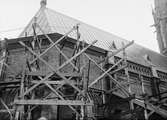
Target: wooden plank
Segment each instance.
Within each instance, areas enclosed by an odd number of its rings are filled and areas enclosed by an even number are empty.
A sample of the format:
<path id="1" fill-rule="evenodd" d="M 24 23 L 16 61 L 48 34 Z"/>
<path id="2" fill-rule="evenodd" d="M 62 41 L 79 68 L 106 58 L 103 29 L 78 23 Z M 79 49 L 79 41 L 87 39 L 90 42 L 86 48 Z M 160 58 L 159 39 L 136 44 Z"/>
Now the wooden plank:
<path id="1" fill-rule="evenodd" d="M 48 74 L 44 72 L 41 72 L 41 71 L 33 71 L 33 72 L 28 72 L 28 73 L 26 73 L 26 75 L 30 75 L 30 76 L 46 76 Z M 74 73 L 62 73 L 62 75 L 64 75 L 65 77 L 81 77 L 81 74 L 79 73 L 74 72 Z M 58 78 L 58 76 L 56 74 L 55 75 L 52 75 L 53 77 L 57 77 Z M 60 77 L 59 78 L 60 78 Z"/>
<path id="2" fill-rule="evenodd" d="M 6 89 L 11 89 L 20 87 L 20 85 L 10 85 L 8 86 L 0 86 L 1 88 Z"/>
<path id="3" fill-rule="evenodd" d="M 27 72 L 26 75 L 35 76 L 46 76 L 48 74 L 45 72 L 37 71 L 33 71 L 31 72 Z"/>
<path id="4" fill-rule="evenodd" d="M 0 82 L 0 86 L 11 85 L 13 85 L 20 84 L 20 80 L 16 80 L 12 81 L 6 81 Z"/>
<path id="5" fill-rule="evenodd" d="M 8 110 L 4 109 L 0 109 L 0 113 L 8 113 Z M 16 111 L 13 109 L 12 109 L 8 109 L 12 112 Z"/>
<path id="6" fill-rule="evenodd" d="M 62 85 L 66 84 L 66 81 L 62 80 L 63 81 L 45 81 L 44 83 L 50 84 L 54 84 L 57 85 L 55 84 L 59 85 L 57 84 Z M 37 84 L 35 83 L 37 83 L 40 81 L 34 80 L 30 82 Z M 69 81 L 73 84 L 75 85 L 78 84 L 74 81 Z"/>
<path id="7" fill-rule="evenodd" d="M 93 102 L 87 103 L 84 102 L 79 100 L 16 100 L 15 99 L 14 104 L 19 105 L 71 105 L 76 106 L 85 105 L 92 106 L 93 104 Z"/>

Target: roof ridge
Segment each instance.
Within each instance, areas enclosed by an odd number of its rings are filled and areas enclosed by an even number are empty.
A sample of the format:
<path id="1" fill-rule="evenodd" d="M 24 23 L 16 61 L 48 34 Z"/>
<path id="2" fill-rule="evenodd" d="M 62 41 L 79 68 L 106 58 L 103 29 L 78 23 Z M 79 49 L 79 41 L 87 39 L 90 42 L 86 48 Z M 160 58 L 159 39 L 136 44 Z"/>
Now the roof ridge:
<path id="1" fill-rule="evenodd" d="M 31 28 L 31 24 L 33 24 L 34 20 L 34 18 L 37 18 L 38 23 L 40 21 L 38 21 L 40 16 L 42 19 L 44 17 L 47 21 L 46 21 L 49 27 L 50 27 L 50 23 L 48 21 L 49 21 L 47 17 L 45 16 L 47 16 L 45 12 L 47 8 L 46 7 L 44 8 L 40 8 L 30 21 L 26 26 L 22 32 L 20 33 L 19 37 L 24 37 L 24 34 L 28 34 L 28 35 L 30 34 L 25 32 L 29 32 L 27 31 L 32 32 L 28 30 L 30 29 L 28 28 Z M 49 28 L 50 30 L 52 29 L 50 28 Z M 40 27 L 42 27 L 41 25 Z"/>
<path id="2" fill-rule="evenodd" d="M 50 23 L 46 13 L 46 10 L 49 8 L 45 7 L 45 9 L 43 9 L 44 14 L 47 20 L 47 22 L 51 32 L 53 32 L 52 29 L 51 25 L 50 24 L 52 23 Z"/>
<path id="3" fill-rule="evenodd" d="M 28 29 L 28 28 L 31 24 L 35 17 L 39 14 L 40 14 L 41 10 L 40 8 L 35 15 L 34 15 L 32 19 L 31 17 L 31 19 L 23 30 L 19 35 L 18 37 L 22 37 L 21 36 L 23 37 L 23 33 L 24 35 L 26 31 L 24 30 Z"/>

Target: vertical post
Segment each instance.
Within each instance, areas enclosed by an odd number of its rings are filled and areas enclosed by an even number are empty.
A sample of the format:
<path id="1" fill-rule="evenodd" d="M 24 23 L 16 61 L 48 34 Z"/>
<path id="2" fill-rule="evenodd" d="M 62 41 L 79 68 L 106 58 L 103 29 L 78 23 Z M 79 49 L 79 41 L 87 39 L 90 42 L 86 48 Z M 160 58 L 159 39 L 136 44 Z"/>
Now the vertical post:
<path id="1" fill-rule="evenodd" d="M 21 120 L 25 118 L 23 118 L 24 114 L 24 105 L 16 105 L 16 111 L 15 116 L 15 120 L 17 120 L 21 119 Z M 19 95 L 22 96 L 24 93 L 24 80 L 25 76 L 25 72 L 23 69 L 22 76 L 20 83 L 20 91 Z M 18 99 L 22 99 L 23 101 L 24 97 L 22 97 L 20 98 L 16 98 Z M 23 68 L 24 68 L 24 67 L 23 66 Z"/>
<path id="2" fill-rule="evenodd" d="M 21 97 L 24 93 L 24 86 L 25 72 L 25 66 L 24 64 L 23 69 L 22 76 L 20 88 L 20 95 Z M 19 106 L 19 111 L 21 119 L 25 119 L 23 118 L 24 114 L 24 105 L 20 105 L 22 106 Z M 20 99 L 24 100 L 24 97 L 20 98 Z"/>
<path id="3" fill-rule="evenodd" d="M 87 100 L 88 83 L 88 78 L 86 72 L 87 74 L 86 67 L 86 58 L 85 60 L 86 56 L 83 54 L 82 53 L 83 67 L 84 65 L 83 72 L 83 83 L 84 95 L 84 99 L 83 97 L 85 104 Z M 83 118 L 84 120 L 87 119 L 87 106 L 83 106 L 83 108 L 84 112 L 83 110 L 84 113 L 83 116 L 84 114 Z M 83 41 L 82 44 L 83 49 L 85 44 Z"/>
<path id="4" fill-rule="evenodd" d="M 20 88 L 20 96 L 22 96 L 24 92 L 24 81 L 25 75 L 25 71 L 23 71 L 22 74 L 22 76 Z M 23 99 L 24 99 L 24 97 L 20 98 Z"/>
<path id="5" fill-rule="evenodd" d="M 102 92 L 102 96 L 103 104 L 107 103 L 106 102 L 105 99 L 104 88 L 104 84 L 105 86 L 104 81 L 102 78 L 101 83 Z M 101 61 L 100 65 L 102 69 L 103 67 L 103 63 Z M 104 60 L 103 59 L 102 55 L 101 57 L 100 55 L 100 61 Z"/>
<path id="6" fill-rule="evenodd" d="M 132 95 L 132 91 L 130 81 L 128 69 L 128 67 L 126 67 L 124 70 L 125 70 L 125 74 L 128 82 L 128 90 L 131 95 Z M 128 65 L 127 59 L 127 55 L 125 49 L 124 49 L 123 50 L 123 52 L 124 64 L 127 66 Z M 130 110 L 134 110 L 134 107 L 133 100 L 130 100 L 129 102 L 130 106 Z M 124 43 L 122 43 L 123 47 L 124 48 L 124 45 L 125 47 Z"/>
<path id="7" fill-rule="evenodd" d="M 129 74 L 127 68 L 125 68 L 125 72 L 128 82 L 128 90 L 131 95 L 132 95 L 132 93 L 130 81 Z M 134 107 L 133 100 L 130 100 L 129 105 L 130 103 L 130 110 L 134 110 Z"/>
<path id="8" fill-rule="evenodd" d="M 74 51 L 74 55 L 78 53 L 76 52 L 79 52 L 81 48 L 82 47 L 84 46 L 81 46 L 80 45 L 80 41 L 79 40 L 80 38 L 79 25 L 78 23 L 76 26 L 76 32 L 77 36 L 76 41 L 77 39 L 76 46 Z M 76 57 L 75 64 L 79 69 L 81 67 L 80 62 L 80 57 L 78 57 L 77 59 Z M 76 63 L 79 62 L 78 64 Z M 83 45 L 83 43 L 81 44 Z M 74 68 L 74 70 L 75 70 L 75 69 Z"/>
<path id="9" fill-rule="evenodd" d="M 148 117 L 147 106 L 145 98 L 144 99 L 144 114 L 145 120 L 148 120 Z M 146 93 L 144 87 L 144 80 L 142 75 L 139 76 L 141 80 L 142 94 L 145 95 L 146 95 Z"/>
<path id="10" fill-rule="evenodd" d="M 160 78 L 158 76 L 156 69 L 153 65 L 150 65 L 152 72 L 152 82 L 151 80 L 152 84 L 151 82 L 152 86 L 152 92 L 154 97 L 155 94 L 155 99 L 156 97 L 159 101 L 161 98 L 160 93 L 159 84 Z"/>
<path id="11" fill-rule="evenodd" d="M 103 93 L 104 91 L 106 91 L 110 90 L 110 84 L 111 78 L 108 76 L 106 76 L 102 79 L 103 83 Z M 114 65 L 109 63 L 109 59 L 108 56 L 107 58 L 108 54 L 107 52 L 105 56 L 107 59 L 105 61 L 103 66 L 106 71 L 110 69 L 110 67 L 111 67 Z M 109 101 L 109 95 L 107 94 L 102 93 L 104 94 L 103 95 L 104 104 L 108 105 Z M 108 106 L 106 112 L 104 115 L 104 117 L 108 118 L 110 115 L 108 107 L 109 108 Z"/>
<path id="12" fill-rule="evenodd" d="M 81 67 L 80 64 L 79 62 L 79 64 L 78 66 L 80 69 L 80 72 L 82 72 L 83 90 L 83 99 L 82 99 L 85 104 L 87 101 L 86 97 L 87 99 L 88 84 L 88 78 L 86 72 L 87 74 L 86 67 L 86 61 L 85 57 L 86 58 L 84 54 L 80 54 L 82 55 L 78 58 L 78 61 L 76 57 L 76 64 L 74 65 L 77 65 L 77 61 L 80 62 L 82 61 L 79 60 L 82 60 L 83 66 L 83 67 L 84 68 L 80 68 Z M 84 49 L 85 43 L 83 40 L 81 43 L 81 47 L 80 44 L 80 40 L 79 42 L 80 37 L 79 28 L 79 24 L 77 24 L 76 27 L 76 31 L 77 39 L 76 37 L 77 41 L 76 46 L 74 53 L 75 54 L 80 51 L 80 47 Z M 81 106 L 81 116 L 80 120 L 85 120 L 87 117 L 87 107 L 88 106 L 85 105 Z"/>
<path id="13" fill-rule="evenodd" d="M 6 40 L 2 40 L 4 41 L 0 41 L 0 56 L 2 56 L 0 59 L 1 59 L 0 62 L 0 78 L 3 79 L 4 77 L 4 73 L 3 75 L 4 71 L 4 67 L 5 69 L 4 63 L 6 62 L 7 48 L 6 49 L 7 45 Z"/>

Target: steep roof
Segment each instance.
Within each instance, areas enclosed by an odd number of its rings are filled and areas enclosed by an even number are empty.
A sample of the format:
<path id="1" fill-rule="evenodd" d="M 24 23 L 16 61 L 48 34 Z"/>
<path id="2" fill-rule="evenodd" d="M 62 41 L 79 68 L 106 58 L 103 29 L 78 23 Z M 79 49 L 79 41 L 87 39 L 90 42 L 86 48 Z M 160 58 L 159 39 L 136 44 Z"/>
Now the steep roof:
<path id="1" fill-rule="evenodd" d="M 99 40 L 98 41 L 95 45 L 97 47 L 101 48 L 105 50 L 110 50 L 111 47 L 114 41 L 117 48 L 121 48 L 123 41 L 126 45 L 129 41 L 126 40 L 115 35 L 104 31 L 84 23 L 80 21 L 57 12 L 51 9 L 44 7 L 43 7 L 39 9 L 39 10 L 29 23 L 25 29 L 23 30 L 19 36 L 20 37 L 25 37 L 25 33 L 27 37 L 28 36 L 32 36 L 33 34 L 32 24 L 34 23 L 34 18 L 36 18 L 36 21 L 46 34 L 53 33 L 57 33 L 64 34 L 68 32 L 71 28 L 77 24 L 81 24 L 79 26 L 79 31 L 81 35 L 81 40 L 85 40 L 88 43 L 90 43 L 95 40 Z M 159 69 L 167 71 L 167 57 L 163 56 L 162 55 L 148 49 L 136 44 L 134 44 L 128 48 L 127 49 L 128 59 L 140 64 L 146 65 L 147 67 L 147 64 L 144 59 L 143 56 L 147 54 L 151 59 L 153 64 Z M 73 32 L 69 35 L 68 36 L 75 39 L 76 38 L 76 34 L 77 33 Z M 37 31 L 36 29 L 38 35 L 43 34 L 37 27 Z"/>

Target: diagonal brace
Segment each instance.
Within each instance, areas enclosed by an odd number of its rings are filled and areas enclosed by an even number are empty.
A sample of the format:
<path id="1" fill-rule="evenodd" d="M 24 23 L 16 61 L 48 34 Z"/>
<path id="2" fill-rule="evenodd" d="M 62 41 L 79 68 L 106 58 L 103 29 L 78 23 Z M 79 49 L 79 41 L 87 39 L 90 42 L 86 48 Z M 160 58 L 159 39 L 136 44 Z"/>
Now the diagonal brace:
<path id="1" fill-rule="evenodd" d="M 54 47 L 56 47 L 56 48 L 62 55 L 67 61 L 68 59 L 68 57 L 55 45 L 57 44 L 62 40 L 69 34 L 74 30 L 77 28 L 74 27 L 68 32 L 60 38 L 54 43 L 48 35 L 44 33 L 44 32 L 38 24 L 39 29 L 42 31 L 45 36 L 52 44 L 49 48 L 47 48 L 44 52 L 39 55 L 40 57 L 47 53 L 48 51 Z M 71 62 L 70 63 L 78 72 L 78 68 Z M 29 63 L 32 64 L 39 58 L 36 58 Z"/>
<path id="2" fill-rule="evenodd" d="M 108 73 L 106 73 L 111 79 L 111 81 L 112 79 L 114 83 L 115 81 L 116 85 L 117 83 L 119 87 L 123 89 L 121 89 L 122 91 L 123 92 L 127 95 L 129 96 L 129 92 L 123 87 L 125 86 L 123 86 L 115 79 Z M 86 54 L 84 55 L 90 60 L 99 68 L 104 72 L 106 71 L 97 63 L 91 58 Z"/>
<path id="3" fill-rule="evenodd" d="M 70 85 L 74 88 L 79 92 L 81 92 L 80 89 L 68 81 L 66 77 L 64 76 L 59 72 L 60 68 L 56 69 L 44 60 L 40 57 L 39 56 L 38 54 L 37 54 L 27 46 L 22 42 L 20 41 L 19 43 L 25 47 L 33 54 L 37 57 L 43 62 L 54 72 L 58 75 L 63 79 Z M 49 74 L 49 77 L 52 76 L 53 72 L 50 76 Z M 70 61 L 67 63 L 68 64 Z"/>
<path id="4" fill-rule="evenodd" d="M 58 95 L 58 97 L 62 100 L 66 100 L 60 95 L 59 94 L 51 85 L 50 85 L 46 83 L 45 83 L 52 91 L 54 94 Z M 76 110 L 75 108 L 70 105 L 68 105 L 75 113 L 79 115 L 79 114 Z"/>

